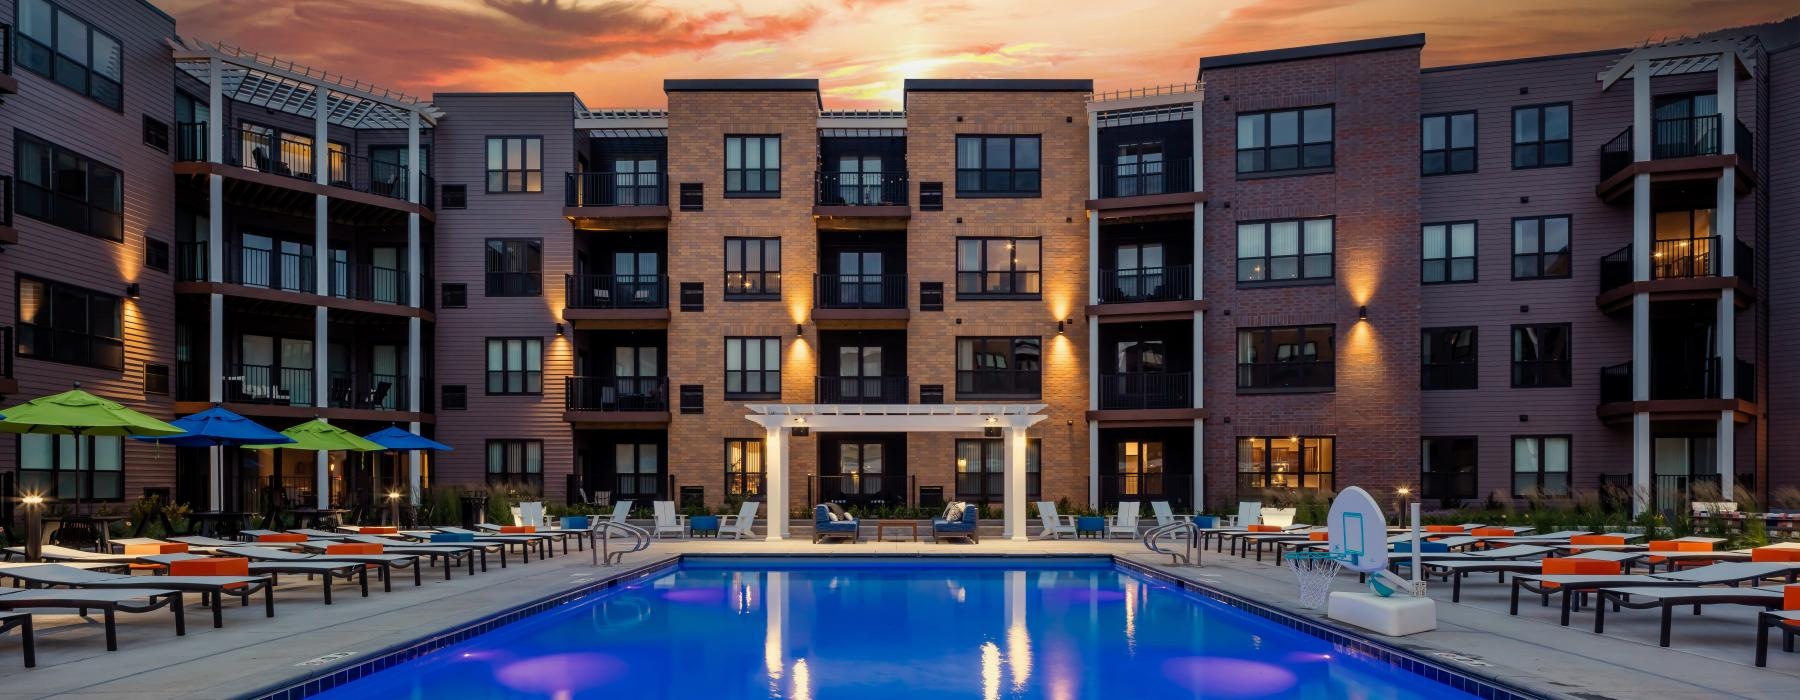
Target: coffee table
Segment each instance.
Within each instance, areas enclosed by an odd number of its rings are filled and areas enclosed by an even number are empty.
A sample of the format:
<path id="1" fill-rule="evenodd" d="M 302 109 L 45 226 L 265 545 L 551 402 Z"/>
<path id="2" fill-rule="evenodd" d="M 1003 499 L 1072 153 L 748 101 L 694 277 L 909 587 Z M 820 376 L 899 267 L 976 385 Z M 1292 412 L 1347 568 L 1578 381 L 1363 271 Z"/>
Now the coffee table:
<path id="1" fill-rule="evenodd" d="M 889 519 L 872 521 L 877 533 L 876 542 L 885 541 L 883 534 L 886 529 L 892 528 L 896 529 L 905 528 L 911 530 L 912 541 L 919 542 L 919 526 L 921 521 L 915 520 L 904 520 Z"/>

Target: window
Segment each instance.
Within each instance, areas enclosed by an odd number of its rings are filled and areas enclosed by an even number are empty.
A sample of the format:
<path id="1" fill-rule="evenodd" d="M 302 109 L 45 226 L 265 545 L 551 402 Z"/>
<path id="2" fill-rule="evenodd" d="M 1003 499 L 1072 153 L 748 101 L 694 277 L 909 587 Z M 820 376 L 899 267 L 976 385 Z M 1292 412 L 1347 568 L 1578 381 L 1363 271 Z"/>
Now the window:
<path id="1" fill-rule="evenodd" d="M 1329 390 L 1335 388 L 1334 341 L 1334 325 L 1316 325 L 1314 326 L 1247 328 L 1238 330 L 1238 388 L 1240 392 Z"/>
<path id="2" fill-rule="evenodd" d="M 1115 471 L 1110 488 L 1102 487 L 1103 497 L 1110 496 L 1106 501 L 1121 498 L 1144 497 L 1153 499 L 1175 495 L 1170 493 L 1175 485 L 1168 478 L 1168 452 L 1163 441 L 1124 440 L 1117 443 L 1114 455 Z"/>
<path id="3" fill-rule="evenodd" d="M 491 297 L 516 297 L 541 296 L 541 271 L 542 245 L 539 239 L 487 239 L 486 244 L 486 282 L 485 295 Z"/>
<path id="4" fill-rule="evenodd" d="M 49 78 L 57 83 L 116 111 L 122 111 L 122 80 L 123 60 L 121 44 L 117 39 L 92 27 L 67 11 L 44 0 L 18 0 L 17 61 L 21 67 Z"/>
<path id="5" fill-rule="evenodd" d="M 491 485 L 514 485 L 541 489 L 542 484 L 543 444 L 542 440 L 488 440 L 486 444 L 487 450 L 487 482 Z"/>
<path id="6" fill-rule="evenodd" d="M 169 129 L 167 124 L 148 115 L 143 115 L 143 140 L 146 145 L 165 153 L 169 151 Z"/>
<path id="7" fill-rule="evenodd" d="M 1299 436 L 1241 437 L 1237 439 L 1238 461 L 1238 490 L 1240 499 L 1252 498 L 1262 489 L 1300 489 L 1330 491 L 1334 489 L 1334 468 L 1335 440 L 1331 437 Z"/>
<path id="8" fill-rule="evenodd" d="M 1539 325 L 1517 325 L 1512 328 L 1512 386 L 1516 388 L 1549 387 L 1569 387 L 1571 378 L 1570 357 L 1570 324 L 1543 324 Z"/>
<path id="9" fill-rule="evenodd" d="M 725 442 L 725 494 L 729 497 L 746 497 L 759 496 L 763 493 L 765 466 L 764 443 L 762 439 L 727 438 Z"/>
<path id="10" fill-rule="evenodd" d="M 1570 217 L 1557 216 L 1518 218 L 1513 220 L 1513 279 L 1564 278 L 1571 276 L 1570 231 Z"/>
<path id="11" fill-rule="evenodd" d="M 1040 136 L 959 136 L 956 149 L 957 191 L 959 197 L 976 196 L 1038 196 L 1041 188 Z"/>
<path id="12" fill-rule="evenodd" d="M 955 439 L 956 472 L 955 499 L 983 504 L 998 502 L 1003 499 L 1005 483 L 1004 467 L 1005 459 L 1005 444 L 1003 439 Z M 1026 488 L 1029 500 L 1039 498 L 1041 491 L 1041 438 L 1027 438 L 1026 463 Z"/>
<path id="13" fill-rule="evenodd" d="M 779 297 L 781 290 L 780 238 L 727 238 L 725 240 L 725 297 L 739 299 L 771 299 Z"/>
<path id="14" fill-rule="evenodd" d="M 1242 223 L 1238 225 L 1237 279 L 1241 283 L 1278 283 L 1311 280 L 1328 280 L 1333 277 L 1334 219 L 1313 219 Z"/>
<path id="15" fill-rule="evenodd" d="M 1420 494 L 1422 498 L 1432 498 L 1448 500 L 1473 499 L 1478 497 L 1478 482 L 1477 437 L 1426 437 L 1421 439 L 1421 459 Z"/>
<path id="16" fill-rule="evenodd" d="M 107 501 L 118 501 L 123 499 L 123 439 L 116 436 L 88 436 L 24 434 L 19 436 L 19 491 L 24 492 L 37 492 L 48 498 L 69 501 L 80 499 Z M 83 442 L 78 451 L 77 438 Z"/>
<path id="17" fill-rule="evenodd" d="M 467 410 L 468 406 L 467 400 L 468 394 L 466 385 L 442 385 L 441 390 L 442 394 L 441 405 L 442 410 Z"/>
<path id="18" fill-rule="evenodd" d="M 69 285 L 22 276 L 18 277 L 18 356 L 114 370 L 123 370 L 121 298 Z"/>
<path id="19" fill-rule="evenodd" d="M 704 210 L 704 183 L 679 183 L 679 210 L 685 212 L 698 212 Z"/>
<path id="20" fill-rule="evenodd" d="M 1513 492 L 1516 497 L 1534 494 L 1546 496 L 1569 496 L 1569 475 L 1571 459 L 1570 438 L 1566 436 L 1514 436 L 1513 441 Z"/>
<path id="21" fill-rule="evenodd" d="M 780 136 L 727 136 L 725 140 L 725 192 L 727 197 L 778 197 L 780 193 Z"/>
<path id="22" fill-rule="evenodd" d="M 990 397 L 995 398 L 1037 398 L 1041 393 L 1042 368 L 1041 361 L 1041 339 L 1036 337 L 963 337 L 957 339 L 957 399 Z"/>
<path id="23" fill-rule="evenodd" d="M 18 213 L 85 234 L 116 241 L 123 241 L 123 179 L 120 171 L 21 132 L 15 132 L 15 150 L 16 188 L 14 205 Z"/>
<path id="24" fill-rule="evenodd" d="M 705 385 L 679 385 L 680 413 L 692 415 L 704 414 L 705 396 Z"/>
<path id="25" fill-rule="evenodd" d="M 730 337 L 725 339 L 725 393 L 728 399 L 737 398 L 778 398 L 781 390 L 780 337 Z"/>
<path id="26" fill-rule="evenodd" d="M 509 136 L 509 137 L 487 137 L 487 192 L 494 193 L 527 192 L 542 192 L 542 137 Z"/>
<path id="27" fill-rule="evenodd" d="M 1477 228 L 1476 221 L 1463 222 L 1427 224 L 1422 227 L 1422 258 L 1421 283 L 1434 284 L 1452 282 L 1474 282 L 1477 277 L 1475 236 Z"/>
<path id="28" fill-rule="evenodd" d="M 1324 169 L 1334 166 L 1333 106 L 1243 114 L 1237 116 L 1237 173 L 1242 174 L 1275 173 Z"/>
<path id="29" fill-rule="evenodd" d="M 170 391 L 170 373 L 168 365 L 160 364 L 145 364 L 144 369 L 144 393 L 154 395 L 168 395 Z"/>
<path id="30" fill-rule="evenodd" d="M 1448 328 L 1427 328 L 1422 331 L 1422 364 L 1421 389 L 1432 390 L 1477 389 L 1477 329 L 1473 327 L 1452 327 Z"/>
<path id="31" fill-rule="evenodd" d="M 491 395 L 526 394 L 540 394 L 542 390 L 542 340 L 538 338 L 488 338 L 487 343 L 487 393 Z"/>
<path id="32" fill-rule="evenodd" d="M 1437 175 L 1475 172 L 1477 168 L 1476 131 L 1476 112 L 1461 112 L 1423 116 L 1421 122 L 1422 136 L 1421 175 Z"/>
<path id="33" fill-rule="evenodd" d="M 467 209 L 467 186 L 462 184 L 445 184 L 440 186 L 440 209 Z"/>
<path id="34" fill-rule="evenodd" d="M 1561 104 L 1518 107 L 1513 110 L 1513 168 L 1519 169 L 1570 165 L 1571 159 L 1571 108 L 1568 103 Z"/>
<path id="35" fill-rule="evenodd" d="M 958 298 L 998 297 L 1003 298 L 1036 298 L 1041 292 L 1041 238 L 958 238 L 957 243 L 957 286 Z"/>
<path id="36" fill-rule="evenodd" d="M 168 272 L 170 263 L 170 248 L 168 243 L 162 240 L 146 237 L 145 242 L 145 264 L 146 268 L 163 272 Z"/>
<path id="37" fill-rule="evenodd" d="M 442 283 L 441 288 L 442 308 L 467 308 L 467 283 Z"/>

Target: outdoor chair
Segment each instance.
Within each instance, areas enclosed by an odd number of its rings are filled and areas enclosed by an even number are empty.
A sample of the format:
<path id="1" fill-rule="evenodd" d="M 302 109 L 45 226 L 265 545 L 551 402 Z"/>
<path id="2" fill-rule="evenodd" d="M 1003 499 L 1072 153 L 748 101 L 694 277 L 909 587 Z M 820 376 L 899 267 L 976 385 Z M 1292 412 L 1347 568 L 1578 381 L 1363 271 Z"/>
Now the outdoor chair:
<path id="1" fill-rule="evenodd" d="M 1786 595 L 1782 587 L 1705 587 L 1685 588 L 1629 586 L 1599 589 L 1595 605 L 1594 633 L 1604 634 L 1606 609 L 1610 604 L 1616 612 L 1622 608 L 1637 609 L 1660 608 L 1661 614 L 1659 646 L 1670 647 L 1673 622 L 1673 608 L 1692 604 L 1694 615 L 1699 615 L 1703 605 L 1733 604 L 1759 606 L 1765 609 L 1778 609 L 1784 605 Z"/>
<path id="2" fill-rule="evenodd" d="M 817 544 L 829 538 L 847 538 L 853 543 L 860 543 L 860 523 L 855 516 L 844 511 L 835 504 L 820 504 L 815 506 L 814 512 L 815 516 L 813 542 Z"/>
<path id="3" fill-rule="evenodd" d="M 15 628 L 20 630 L 22 641 L 22 647 L 23 663 L 26 668 L 36 667 L 34 632 L 30 613 L 10 612 L 0 614 L 0 635 Z"/>
<path id="4" fill-rule="evenodd" d="M 250 575 L 269 577 L 272 586 L 279 586 L 281 574 L 306 574 L 309 578 L 317 574 L 323 581 L 323 600 L 326 605 L 332 604 L 331 582 L 333 578 L 348 580 L 359 579 L 365 596 L 367 595 L 367 569 L 364 565 L 347 562 L 307 561 L 282 562 L 278 561 L 261 561 L 246 557 L 234 557 L 248 559 L 247 570 Z M 159 565 L 166 568 L 179 562 L 212 561 L 219 558 L 189 553 L 175 553 L 140 556 L 141 561 Z M 141 581 L 155 581 L 161 578 L 140 578 Z"/>
<path id="5" fill-rule="evenodd" d="M 57 562 L 71 561 L 76 562 L 128 565 L 136 560 L 132 555 L 90 552 L 54 545 L 46 544 L 41 547 L 39 554 L 44 561 Z M 22 559 L 29 559 L 25 546 L 4 548 L 4 559 L 9 562 L 16 556 Z"/>
<path id="6" fill-rule="evenodd" d="M 479 557 L 480 570 L 486 572 L 486 555 L 490 548 L 498 549 L 504 561 L 505 548 L 473 542 L 457 542 L 441 541 L 419 542 L 400 539 L 392 536 L 355 534 L 346 536 L 346 541 L 352 542 L 381 545 L 394 553 L 403 554 L 413 554 L 433 552 L 462 553 L 467 555 L 469 572 L 472 576 L 475 572 L 476 557 Z M 455 557 L 460 561 L 463 557 Z M 446 579 L 450 578 L 447 572 Z"/>
<path id="7" fill-rule="evenodd" d="M 1770 628 L 1777 629 L 1782 636 L 1783 650 L 1790 653 L 1794 651 L 1796 637 L 1800 635 L 1800 610 L 1764 611 L 1757 616 L 1755 666 L 1764 668 L 1767 664 L 1768 637 Z"/>
<path id="8" fill-rule="evenodd" d="M 222 628 L 222 599 L 228 595 L 238 597 L 242 606 L 248 606 L 251 597 L 260 591 L 263 595 L 266 616 L 274 617 L 273 582 L 268 576 L 250 576 L 246 566 L 243 575 L 172 575 L 157 576 L 151 579 L 158 588 L 201 593 L 203 603 L 210 604 L 214 628 Z M 40 566 L 9 569 L 0 575 L 24 582 L 32 588 L 48 588 L 53 587 L 107 589 L 133 589 L 145 586 L 146 578 L 129 575 L 111 574 L 68 567 L 56 564 L 45 564 Z"/>
<path id="9" fill-rule="evenodd" d="M 420 557 L 416 555 L 382 554 L 376 553 L 332 553 L 308 554 L 254 547 L 238 547 L 219 550 L 221 555 L 243 557 L 256 561 L 297 562 L 301 561 L 353 563 L 376 567 L 386 592 L 392 592 L 392 571 L 395 567 L 412 569 L 415 576 L 415 586 L 422 585 L 422 573 L 419 566 Z M 345 546 L 333 542 L 334 546 Z"/>
<path id="10" fill-rule="evenodd" d="M 1078 533 L 1076 524 L 1073 516 L 1061 516 L 1057 513 L 1055 503 L 1051 501 L 1038 501 L 1037 506 L 1042 526 L 1041 539 L 1059 539 L 1064 536 L 1075 537 Z"/>
<path id="11" fill-rule="evenodd" d="M 1151 508 L 1158 527 L 1166 526 L 1179 521 L 1191 521 L 1193 516 L 1189 515 L 1174 515 L 1169 501 L 1151 501 Z"/>
<path id="12" fill-rule="evenodd" d="M 1543 572 L 1544 560 L 1513 559 L 1497 560 L 1489 559 L 1469 559 L 1422 561 L 1422 568 L 1430 575 L 1441 575 L 1443 579 L 1452 583 L 1452 602 L 1460 602 L 1460 594 L 1464 578 L 1471 573 L 1496 573 L 1498 583 L 1504 583 L 1506 574 L 1535 574 Z M 1589 551 L 1560 558 L 1567 559 L 1581 559 L 1616 562 L 1623 573 L 1629 573 L 1634 562 L 1646 555 L 1641 552 Z"/>
<path id="13" fill-rule="evenodd" d="M 538 549 L 541 558 L 548 558 L 553 555 L 553 548 L 548 546 L 548 541 L 540 538 L 527 537 L 517 534 L 501 534 L 483 533 L 452 526 L 436 526 L 435 529 L 440 532 L 470 537 L 472 542 L 483 543 L 494 543 L 506 546 L 517 546 L 525 563 L 529 563 L 529 557 L 533 547 Z M 505 560 L 503 555 L 503 568 L 505 568 Z"/>
<path id="14" fill-rule="evenodd" d="M 1261 503 L 1254 501 L 1239 502 L 1237 514 L 1228 518 L 1227 526 L 1242 529 L 1254 524 L 1261 524 Z"/>
<path id="15" fill-rule="evenodd" d="M 108 651 L 117 651 L 115 616 L 118 612 L 140 613 L 151 612 L 165 607 L 172 608 L 177 636 L 185 636 L 185 622 L 181 591 L 146 586 L 141 588 L 95 589 L 56 589 L 0 590 L 0 611 L 53 608 L 75 608 L 84 616 L 89 609 L 102 610 L 104 618 L 106 646 Z"/>
<path id="16" fill-rule="evenodd" d="M 685 538 L 687 534 L 687 516 L 677 514 L 674 501 L 653 501 L 654 523 L 653 536 L 659 538 L 666 534 L 672 533 L 679 537 Z"/>
<path id="17" fill-rule="evenodd" d="M 1792 584 L 1800 570 L 1800 563 L 1723 563 L 1680 571 L 1649 575 L 1597 574 L 1520 574 L 1513 577 L 1509 614 L 1517 615 L 1521 591 L 1526 590 L 1540 595 L 1545 606 L 1552 593 L 1561 594 L 1561 625 L 1568 626 L 1572 609 L 1580 601 L 1572 598 L 1571 593 L 1579 594 L 1604 588 L 1618 588 L 1642 586 L 1675 586 L 1734 585 L 1783 575 Z"/>
<path id="18" fill-rule="evenodd" d="M 720 538 L 730 533 L 736 540 L 754 536 L 753 529 L 757 511 L 760 504 L 755 501 L 746 501 L 741 504 L 739 512 L 734 515 L 728 514 L 721 517 L 719 534 Z"/>
<path id="19" fill-rule="evenodd" d="M 978 506 L 966 503 L 952 503 L 946 510 L 932 521 L 932 541 L 937 542 L 950 538 L 967 538 L 971 544 L 979 544 L 978 523 Z M 956 516 L 954 520 L 950 519 L 952 515 Z"/>
<path id="20" fill-rule="evenodd" d="M 353 540 L 344 543 L 324 542 L 303 543 L 302 550 L 308 552 L 330 554 L 332 549 L 341 544 L 365 545 L 379 549 L 380 553 L 392 555 L 406 555 L 425 558 L 426 566 L 434 566 L 442 561 L 445 581 L 452 579 L 452 569 L 466 563 L 471 576 L 474 572 L 475 556 L 467 549 L 398 542 L 371 536 L 366 539 Z M 414 565 L 415 574 L 422 576 L 421 567 Z"/>
<path id="21" fill-rule="evenodd" d="M 1128 539 L 1135 539 L 1138 535 L 1138 522 L 1141 511 L 1141 503 L 1136 501 L 1121 501 L 1118 505 L 1118 512 L 1111 519 L 1107 527 L 1107 536 L 1123 535 Z"/>

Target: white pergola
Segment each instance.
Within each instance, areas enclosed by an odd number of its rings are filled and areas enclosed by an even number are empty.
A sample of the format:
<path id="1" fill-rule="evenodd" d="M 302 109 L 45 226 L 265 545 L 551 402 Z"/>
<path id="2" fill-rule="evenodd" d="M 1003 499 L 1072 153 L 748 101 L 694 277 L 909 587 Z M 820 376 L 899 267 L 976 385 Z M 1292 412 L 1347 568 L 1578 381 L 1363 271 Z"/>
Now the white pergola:
<path id="1" fill-rule="evenodd" d="M 765 472 L 767 479 L 765 494 L 769 507 L 767 540 L 776 541 L 786 538 L 788 522 L 788 440 L 795 428 L 824 432 L 982 432 L 989 429 L 1000 429 L 1004 443 L 1004 537 L 1017 541 L 1026 540 L 1026 487 L 1027 429 L 1048 417 L 1040 414 L 1046 404 L 952 404 L 930 405 L 896 404 L 847 405 L 833 404 L 750 404 L 747 419 L 765 428 Z"/>

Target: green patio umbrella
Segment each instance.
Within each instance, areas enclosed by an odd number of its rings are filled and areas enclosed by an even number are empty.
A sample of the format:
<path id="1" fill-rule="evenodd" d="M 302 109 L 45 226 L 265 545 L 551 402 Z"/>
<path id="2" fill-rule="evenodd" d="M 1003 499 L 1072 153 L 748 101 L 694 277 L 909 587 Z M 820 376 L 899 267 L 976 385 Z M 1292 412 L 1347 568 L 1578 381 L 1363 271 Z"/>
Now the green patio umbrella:
<path id="1" fill-rule="evenodd" d="M 71 391 L 37 398 L 0 411 L 0 433 L 71 435 L 76 437 L 76 469 L 81 470 L 81 436 L 167 436 L 185 433 L 182 429 L 81 390 L 78 383 Z M 76 498 L 77 505 L 83 499 L 78 491 Z"/>
<path id="2" fill-rule="evenodd" d="M 280 431 L 295 442 L 284 444 L 244 445 L 243 449 L 281 449 L 311 451 L 380 451 L 388 448 L 317 419 Z"/>

